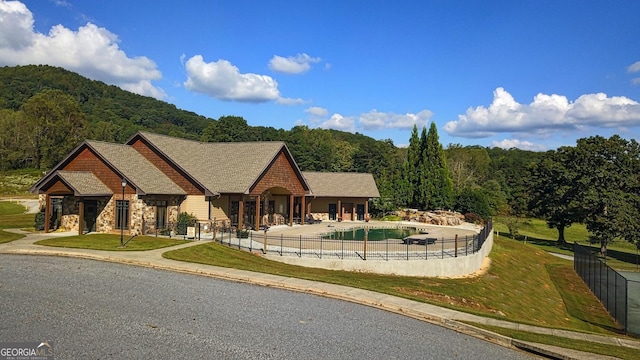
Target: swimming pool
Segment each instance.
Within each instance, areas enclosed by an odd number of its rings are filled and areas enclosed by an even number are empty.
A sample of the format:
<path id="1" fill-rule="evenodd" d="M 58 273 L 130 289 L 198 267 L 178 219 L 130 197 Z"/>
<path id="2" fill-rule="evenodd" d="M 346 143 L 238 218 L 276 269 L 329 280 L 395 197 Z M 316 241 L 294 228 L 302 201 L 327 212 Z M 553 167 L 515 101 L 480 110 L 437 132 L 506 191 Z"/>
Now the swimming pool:
<path id="1" fill-rule="evenodd" d="M 323 239 L 348 240 L 360 241 L 364 240 L 366 233 L 368 241 L 379 241 L 389 239 L 402 239 L 408 236 L 420 233 L 417 228 L 407 227 L 405 228 L 358 228 L 342 230 L 338 230 L 323 234 Z"/>

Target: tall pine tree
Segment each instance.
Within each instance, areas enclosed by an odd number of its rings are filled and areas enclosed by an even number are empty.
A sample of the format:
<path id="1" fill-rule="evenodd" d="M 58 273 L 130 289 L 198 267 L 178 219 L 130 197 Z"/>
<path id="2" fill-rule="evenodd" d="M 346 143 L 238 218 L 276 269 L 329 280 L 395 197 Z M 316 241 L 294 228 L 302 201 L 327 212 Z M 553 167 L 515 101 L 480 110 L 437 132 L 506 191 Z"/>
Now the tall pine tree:
<path id="1" fill-rule="evenodd" d="M 419 192 L 422 207 L 426 209 L 452 209 L 454 198 L 454 186 L 446 162 L 446 156 L 444 150 L 439 141 L 436 124 L 432 122 L 427 135 L 423 137 L 423 142 L 421 145 L 423 152 L 421 158 L 422 161 L 420 169 L 422 179 Z"/>
<path id="2" fill-rule="evenodd" d="M 418 136 L 418 130 L 416 125 L 414 125 L 411 135 L 410 141 L 407 153 L 407 160 L 405 163 L 403 184 L 405 188 L 404 195 L 404 201 L 407 206 L 415 208 L 419 206 L 418 199 L 418 183 L 420 178 L 421 150 L 420 140 Z"/>

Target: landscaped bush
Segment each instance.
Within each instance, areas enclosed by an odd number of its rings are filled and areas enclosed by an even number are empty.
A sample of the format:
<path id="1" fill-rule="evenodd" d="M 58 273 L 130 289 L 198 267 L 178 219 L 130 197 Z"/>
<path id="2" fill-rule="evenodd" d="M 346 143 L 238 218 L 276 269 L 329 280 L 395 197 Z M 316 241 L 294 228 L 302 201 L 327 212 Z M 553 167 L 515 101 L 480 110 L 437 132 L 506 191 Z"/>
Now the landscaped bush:
<path id="1" fill-rule="evenodd" d="M 44 230 L 45 226 L 45 214 L 44 210 L 43 210 L 35 214 L 35 230 L 40 231 Z"/>
<path id="2" fill-rule="evenodd" d="M 179 235 L 186 235 L 187 233 L 187 227 L 193 226 L 197 223 L 197 219 L 193 214 L 189 214 L 185 212 L 179 214 L 177 221 L 176 228 L 176 234 Z"/>

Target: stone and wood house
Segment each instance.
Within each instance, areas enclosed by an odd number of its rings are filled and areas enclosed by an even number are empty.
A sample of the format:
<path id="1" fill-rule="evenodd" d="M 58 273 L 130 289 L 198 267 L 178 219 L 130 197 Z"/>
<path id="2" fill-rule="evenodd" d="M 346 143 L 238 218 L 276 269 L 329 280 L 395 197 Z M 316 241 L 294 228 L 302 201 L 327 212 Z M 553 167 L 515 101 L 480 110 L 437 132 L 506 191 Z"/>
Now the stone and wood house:
<path id="1" fill-rule="evenodd" d="M 32 192 L 40 194 L 45 213 L 45 219 L 53 219 L 53 226 L 82 233 L 124 231 L 129 234 L 152 234 L 175 225 L 179 213 L 185 212 L 193 215 L 201 222 L 224 226 L 255 229 L 265 226 L 302 224 L 311 216 L 316 220 L 363 221 L 368 219 L 369 200 L 380 196 L 372 175 L 361 173 L 337 173 L 301 172 L 285 142 L 205 143 L 139 131 L 124 144 L 118 144 L 87 140 L 76 148 L 31 188 Z M 45 220 L 45 231 L 50 231 L 50 223 Z"/>

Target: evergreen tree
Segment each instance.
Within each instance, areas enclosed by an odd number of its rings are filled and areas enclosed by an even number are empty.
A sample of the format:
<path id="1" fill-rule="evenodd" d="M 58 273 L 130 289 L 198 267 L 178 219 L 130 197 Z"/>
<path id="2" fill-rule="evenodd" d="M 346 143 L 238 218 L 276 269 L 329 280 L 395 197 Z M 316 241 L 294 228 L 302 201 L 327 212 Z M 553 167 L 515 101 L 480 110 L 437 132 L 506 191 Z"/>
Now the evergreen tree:
<path id="1" fill-rule="evenodd" d="M 407 153 L 407 161 L 405 162 L 404 175 L 404 179 L 403 183 L 404 187 L 404 202 L 410 207 L 418 207 L 419 205 L 417 193 L 419 192 L 418 186 L 420 177 L 421 149 L 417 126 L 414 125 L 411 135 L 409 146 Z"/>
<path id="2" fill-rule="evenodd" d="M 426 143 L 422 157 L 422 170 L 423 184 L 421 188 L 420 195 L 426 209 L 451 209 L 453 205 L 454 195 L 454 186 L 446 162 L 446 158 L 444 150 L 439 141 L 436 124 L 432 122 L 426 137 Z"/>

